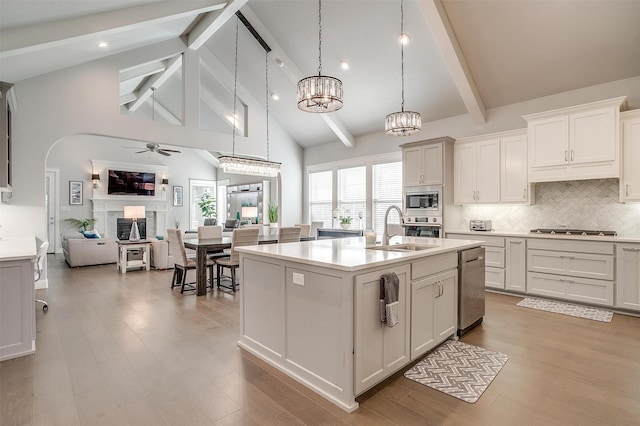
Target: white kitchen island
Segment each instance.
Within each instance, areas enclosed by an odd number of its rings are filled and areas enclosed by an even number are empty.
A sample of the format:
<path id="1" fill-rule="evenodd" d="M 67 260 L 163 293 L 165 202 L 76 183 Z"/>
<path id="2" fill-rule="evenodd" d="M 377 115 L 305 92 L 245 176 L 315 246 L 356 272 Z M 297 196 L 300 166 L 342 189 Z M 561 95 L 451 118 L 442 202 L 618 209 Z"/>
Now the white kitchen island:
<path id="1" fill-rule="evenodd" d="M 457 273 L 458 251 L 480 246 L 481 241 L 394 237 L 391 244 L 415 244 L 432 246 L 423 250 L 390 251 L 367 248 L 363 237 L 243 247 L 236 248 L 240 252 L 241 306 L 241 334 L 238 345 L 279 369 L 348 412 L 357 409 L 356 397 L 457 333 Z M 399 278 L 400 323 L 389 328 L 379 320 L 380 275 L 394 271 Z"/>

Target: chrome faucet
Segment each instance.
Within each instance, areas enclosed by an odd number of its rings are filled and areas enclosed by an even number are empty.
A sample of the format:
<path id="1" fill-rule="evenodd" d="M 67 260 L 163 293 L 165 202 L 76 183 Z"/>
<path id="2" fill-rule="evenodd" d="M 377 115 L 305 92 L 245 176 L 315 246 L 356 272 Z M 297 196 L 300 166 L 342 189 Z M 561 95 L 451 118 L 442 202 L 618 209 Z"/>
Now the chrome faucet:
<path id="1" fill-rule="evenodd" d="M 384 231 L 382 237 L 382 245 L 388 245 L 390 238 L 397 234 L 389 235 L 388 226 L 388 217 L 390 210 L 394 209 L 399 213 L 401 225 L 404 221 L 404 217 L 401 208 L 395 205 L 390 205 L 385 213 L 384 220 Z"/>

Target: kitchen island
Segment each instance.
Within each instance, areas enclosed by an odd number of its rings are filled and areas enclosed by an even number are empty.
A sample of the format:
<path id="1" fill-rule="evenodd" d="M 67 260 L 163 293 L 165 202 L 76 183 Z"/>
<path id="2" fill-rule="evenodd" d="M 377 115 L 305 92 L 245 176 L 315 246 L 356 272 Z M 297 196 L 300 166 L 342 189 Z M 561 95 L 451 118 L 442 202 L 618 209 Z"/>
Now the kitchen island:
<path id="1" fill-rule="evenodd" d="M 391 246 L 367 247 L 363 237 L 258 246 L 239 247 L 241 287 L 240 295 L 241 327 L 240 346 L 287 374 L 348 412 L 357 409 L 356 397 L 418 358 L 448 338 L 455 335 L 457 327 L 458 251 L 481 246 L 482 241 L 394 237 Z M 399 278 L 399 323 L 392 328 L 380 321 L 380 276 L 393 271 Z"/>

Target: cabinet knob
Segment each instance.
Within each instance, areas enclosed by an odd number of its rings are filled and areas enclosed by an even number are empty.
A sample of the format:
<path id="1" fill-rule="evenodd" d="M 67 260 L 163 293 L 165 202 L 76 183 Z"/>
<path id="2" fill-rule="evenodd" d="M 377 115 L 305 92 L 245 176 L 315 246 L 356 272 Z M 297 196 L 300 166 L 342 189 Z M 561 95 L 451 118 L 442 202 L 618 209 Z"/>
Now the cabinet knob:
<path id="1" fill-rule="evenodd" d="M 568 152 L 566 149 L 565 152 L 564 159 L 566 163 L 568 160 Z"/>

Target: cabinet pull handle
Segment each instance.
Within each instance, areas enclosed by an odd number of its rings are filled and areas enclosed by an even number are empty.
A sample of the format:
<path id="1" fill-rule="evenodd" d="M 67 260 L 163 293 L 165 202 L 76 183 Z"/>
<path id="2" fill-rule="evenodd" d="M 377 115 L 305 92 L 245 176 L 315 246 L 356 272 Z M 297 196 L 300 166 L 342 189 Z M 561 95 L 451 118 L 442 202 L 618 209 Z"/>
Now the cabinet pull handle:
<path id="1" fill-rule="evenodd" d="M 625 186 L 625 196 L 628 196 L 629 194 L 629 186 L 627 183 Z"/>
<path id="2" fill-rule="evenodd" d="M 479 200 L 480 199 L 479 194 L 479 190 L 476 191 L 477 196 L 476 200 Z"/>
<path id="3" fill-rule="evenodd" d="M 572 162 L 574 159 L 574 151 L 572 148 L 571 153 L 571 155 L 570 158 Z"/>
<path id="4" fill-rule="evenodd" d="M 510 243 L 515 244 L 520 244 L 523 242 L 519 240 L 510 240 Z"/>
<path id="5" fill-rule="evenodd" d="M 523 188 L 523 199 L 525 199 L 526 201 L 527 195 L 526 197 L 527 191 L 526 187 L 524 190 Z"/>
<path id="6" fill-rule="evenodd" d="M 566 163 L 568 160 L 568 152 L 569 151 L 565 150 L 565 154 L 564 159 Z"/>
<path id="7" fill-rule="evenodd" d="M 625 247 L 621 248 L 625 251 L 632 251 L 636 252 L 640 251 L 640 248 Z"/>

